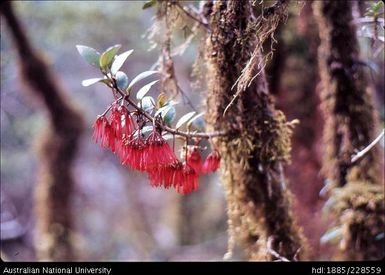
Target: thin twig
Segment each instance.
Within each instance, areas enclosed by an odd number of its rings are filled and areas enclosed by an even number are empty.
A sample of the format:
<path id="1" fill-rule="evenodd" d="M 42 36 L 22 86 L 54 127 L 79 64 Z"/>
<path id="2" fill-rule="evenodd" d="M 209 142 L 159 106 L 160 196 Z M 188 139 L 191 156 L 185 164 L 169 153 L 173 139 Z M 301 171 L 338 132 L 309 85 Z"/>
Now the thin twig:
<path id="1" fill-rule="evenodd" d="M 189 12 L 181 5 L 179 4 L 181 3 L 176 2 L 175 5 L 184 12 L 187 16 L 196 21 L 201 25 L 207 29 L 207 30 L 211 30 L 210 29 L 207 23 L 205 23 L 201 20 L 193 15 Z"/>
<path id="2" fill-rule="evenodd" d="M 204 133 L 198 132 L 199 133 L 184 132 L 167 126 L 156 120 L 155 119 L 155 123 L 162 129 L 172 134 L 182 136 L 188 138 L 200 138 L 209 139 L 215 137 L 223 136 L 227 135 L 224 132 L 218 131 Z M 154 117 L 152 116 L 141 108 L 132 100 L 128 97 L 124 95 L 126 94 L 116 86 L 116 83 L 114 79 L 113 82 L 113 89 L 122 96 L 124 100 L 125 100 L 134 108 L 144 116 L 151 121 L 154 121 Z"/>
<path id="3" fill-rule="evenodd" d="M 193 111 L 197 112 L 196 108 L 195 108 L 190 99 L 184 91 L 180 86 L 176 79 L 174 77 L 175 84 L 178 90 L 182 96 L 182 98 L 184 102 L 184 104 L 186 104 L 190 106 Z"/>
<path id="4" fill-rule="evenodd" d="M 286 262 L 291 262 L 288 259 L 282 256 L 272 248 L 273 237 L 271 236 L 270 236 L 267 241 L 267 251 L 272 255 L 281 261 Z"/>
<path id="5" fill-rule="evenodd" d="M 362 157 L 374 147 L 384 136 L 385 129 L 383 129 L 381 133 L 377 136 L 375 140 L 374 140 L 366 147 L 362 150 L 356 154 L 352 156 L 351 161 L 352 164 Z"/>

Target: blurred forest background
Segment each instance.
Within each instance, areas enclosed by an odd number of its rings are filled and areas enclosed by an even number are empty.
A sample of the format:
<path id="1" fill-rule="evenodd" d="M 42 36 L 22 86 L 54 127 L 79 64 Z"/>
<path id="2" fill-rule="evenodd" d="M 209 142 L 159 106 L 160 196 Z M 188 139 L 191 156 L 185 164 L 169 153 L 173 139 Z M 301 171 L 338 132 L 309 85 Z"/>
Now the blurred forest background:
<path id="1" fill-rule="evenodd" d="M 98 72 L 85 63 L 76 50 L 75 44 L 88 45 L 101 51 L 114 44 L 121 43 L 124 50 L 135 49 L 122 69 L 131 78 L 144 70 L 149 70 L 158 59 L 159 48 L 150 49 L 151 45 L 144 35 L 152 23 L 155 9 L 142 9 L 144 1 L 81 1 L 77 2 L 57 1 L 15 1 L 13 5 L 16 14 L 20 20 L 33 47 L 43 54 L 45 60 L 56 74 L 66 96 L 83 118 L 85 128 L 81 136 L 72 173 L 75 183 L 70 206 L 73 212 L 74 231 L 69 234 L 75 249 L 76 261 L 177 261 L 222 260 L 227 248 L 227 221 L 225 196 L 217 174 L 202 177 L 200 190 L 184 197 L 171 190 L 150 187 L 146 176 L 122 166 L 115 156 L 92 142 L 92 125 L 97 115 L 103 112 L 112 99 L 105 86 L 97 84 L 91 88 L 82 87 L 80 82 Z M 322 145 L 321 140 L 323 120 L 319 108 L 319 80 L 317 62 L 318 32 L 310 1 L 305 4 L 295 1 L 290 5 L 288 20 L 279 26 L 275 36 L 278 41 L 273 57 L 266 69 L 271 92 L 276 96 L 276 104 L 286 113 L 288 120 L 299 119 L 301 123 L 294 128 L 292 160 L 286 169 L 289 187 L 294 192 L 295 213 L 312 249 L 310 253 L 311 259 L 328 260 L 334 252 L 335 246 L 321 241 L 330 224 L 322 209 L 326 200 L 320 192 L 326 182 L 321 173 Z M 1 17 L 1 256 L 3 260 L 18 261 L 33 261 L 38 259 L 33 239 L 35 232 L 36 219 L 34 190 L 39 171 L 39 141 L 43 138 L 47 124 L 47 113 L 41 102 L 31 93 L 25 92 L 28 86 L 21 78 L 17 53 L 7 25 Z M 384 48 L 380 41 L 372 41 L 370 28 L 362 22 L 357 22 L 362 59 L 369 64 L 367 70 L 375 90 L 374 97 L 383 128 L 384 116 Z M 197 109 L 204 110 L 205 87 L 190 86 L 192 68 L 199 40 L 195 39 L 183 55 L 174 57 L 179 82 Z M 355 11 L 362 17 L 372 1 L 361 1 Z M 184 38 L 184 31 L 181 27 L 180 36 L 175 38 L 176 47 Z M 186 4 L 198 6 L 197 1 Z M 191 107 L 180 105 L 179 109 Z"/>

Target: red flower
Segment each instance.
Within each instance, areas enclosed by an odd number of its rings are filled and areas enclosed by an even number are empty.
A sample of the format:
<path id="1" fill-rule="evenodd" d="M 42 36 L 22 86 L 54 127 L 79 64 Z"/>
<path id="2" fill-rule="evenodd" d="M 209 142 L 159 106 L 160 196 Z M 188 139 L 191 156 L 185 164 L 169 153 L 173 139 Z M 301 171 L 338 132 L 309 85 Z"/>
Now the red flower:
<path id="1" fill-rule="evenodd" d="M 148 148 L 146 152 L 145 159 L 146 167 L 148 171 L 155 169 L 173 164 L 177 162 L 177 158 L 172 150 L 168 144 L 163 138 L 160 133 L 154 130 L 148 137 L 146 141 Z"/>
<path id="2" fill-rule="evenodd" d="M 183 194 L 187 194 L 198 189 L 199 185 L 198 179 L 199 177 L 198 173 L 191 167 L 188 164 L 184 163 L 182 171 L 181 180 L 174 183 L 174 187 L 176 188 L 177 192 Z"/>
<path id="3" fill-rule="evenodd" d="M 202 159 L 199 150 L 198 146 L 191 146 L 188 148 L 187 159 L 187 163 L 190 167 L 194 169 L 197 174 L 200 174 L 202 169 Z"/>
<path id="4" fill-rule="evenodd" d="M 94 131 L 92 139 L 97 143 L 100 141 L 100 144 L 102 147 L 109 148 L 114 152 L 115 148 L 115 135 L 113 130 L 107 119 L 103 116 L 98 116 L 95 122 L 93 127 Z"/>
<path id="5" fill-rule="evenodd" d="M 198 179 L 199 175 L 195 171 L 195 170 L 185 163 L 183 164 L 179 161 L 175 163 L 158 169 L 154 169 L 148 172 L 150 182 L 152 186 L 157 187 L 162 186 L 166 188 L 173 186 L 177 192 L 183 194 L 187 194 L 198 189 L 199 185 Z"/>
<path id="6" fill-rule="evenodd" d="M 113 129 L 109 123 L 107 122 L 105 125 L 104 129 L 104 133 L 102 138 L 101 141 L 101 146 L 105 148 L 110 148 L 112 152 L 115 152 L 115 133 Z"/>
<path id="7" fill-rule="evenodd" d="M 202 172 L 205 173 L 209 173 L 214 172 L 219 168 L 220 162 L 220 156 L 218 151 L 216 150 L 215 150 L 211 152 L 206 159 L 203 165 Z"/>
<path id="8" fill-rule="evenodd" d="M 177 161 L 176 162 L 162 167 L 159 167 L 150 171 L 148 171 L 149 179 L 152 186 L 157 187 L 162 186 L 166 188 L 173 186 L 182 181 L 183 177 L 183 166 L 181 162 Z"/>
<path id="9" fill-rule="evenodd" d="M 125 107 L 121 106 L 120 108 L 120 112 L 122 116 L 121 118 L 122 132 L 122 136 L 125 137 L 129 137 L 135 130 L 135 126 L 134 121 L 129 111 Z"/>
<path id="10" fill-rule="evenodd" d="M 127 137 L 131 135 L 134 129 L 134 123 L 132 118 L 128 110 L 124 106 L 120 106 L 118 107 L 114 106 L 112 109 L 110 117 L 111 125 L 115 133 L 116 138 L 121 140 L 122 136 Z"/>
<path id="11" fill-rule="evenodd" d="M 145 161 L 145 156 L 148 149 L 148 147 L 144 141 L 141 135 L 140 133 L 137 137 L 132 140 L 126 145 L 124 155 L 125 153 L 125 159 L 124 159 L 122 164 L 127 165 L 128 165 L 132 168 L 141 171 L 145 171 L 147 167 Z"/>
<path id="12" fill-rule="evenodd" d="M 129 145 L 128 138 L 123 137 L 123 138 L 117 141 L 115 148 L 115 153 L 119 158 L 122 164 L 124 163 L 124 161 L 127 157 L 129 153 Z"/>
<path id="13" fill-rule="evenodd" d="M 94 128 L 94 132 L 92 138 L 96 144 L 98 141 L 102 139 L 104 134 L 104 130 L 105 124 L 109 123 L 108 122 L 107 119 L 103 116 L 98 116 L 94 123 L 93 128 Z"/>

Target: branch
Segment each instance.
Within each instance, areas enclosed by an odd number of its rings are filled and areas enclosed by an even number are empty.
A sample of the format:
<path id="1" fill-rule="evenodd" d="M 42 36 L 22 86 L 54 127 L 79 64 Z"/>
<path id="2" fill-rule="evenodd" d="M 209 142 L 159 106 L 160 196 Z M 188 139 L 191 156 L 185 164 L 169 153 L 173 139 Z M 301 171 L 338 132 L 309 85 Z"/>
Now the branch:
<path id="1" fill-rule="evenodd" d="M 177 135 L 182 136 L 188 138 L 201 138 L 208 139 L 221 136 L 225 136 L 227 134 L 226 133 L 219 131 L 210 132 L 206 133 L 193 133 L 180 131 L 176 129 L 167 126 L 163 124 L 158 121 L 152 116 L 146 112 L 141 108 L 132 100 L 121 90 L 117 87 L 115 80 L 112 79 L 113 83 L 113 89 L 122 96 L 125 101 L 126 101 L 134 108 L 148 119 L 151 121 L 155 121 L 156 124 L 162 129 L 174 135 Z"/>
<path id="2" fill-rule="evenodd" d="M 187 16 L 196 21 L 201 25 L 207 29 L 207 30 L 211 30 L 210 29 L 207 23 L 203 22 L 202 20 L 196 17 L 189 12 L 181 5 L 179 4 L 181 3 L 176 2 L 175 5 L 184 12 Z"/>
<path id="3" fill-rule="evenodd" d="M 352 156 L 351 161 L 351 163 L 353 163 L 360 159 L 362 157 L 374 147 L 381 139 L 384 135 L 385 129 L 383 129 L 381 133 L 365 148 L 361 151 L 357 153 L 358 154 Z"/>
<path id="4" fill-rule="evenodd" d="M 272 248 L 273 237 L 271 236 L 270 236 L 267 241 L 267 251 L 272 255 L 281 261 L 286 262 L 291 262 L 288 259 L 282 256 Z"/>

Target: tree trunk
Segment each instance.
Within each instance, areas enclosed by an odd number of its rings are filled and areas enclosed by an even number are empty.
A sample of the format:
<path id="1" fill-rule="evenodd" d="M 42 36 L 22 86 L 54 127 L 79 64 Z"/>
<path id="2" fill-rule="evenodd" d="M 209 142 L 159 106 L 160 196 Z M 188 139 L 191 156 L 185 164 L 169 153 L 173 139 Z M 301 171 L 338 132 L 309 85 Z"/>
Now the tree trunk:
<path id="1" fill-rule="evenodd" d="M 322 205 L 319 193 L 323 186 L 323 179 L 320 175 L 321 163 L 321 156 L 319 148 L 321 143 L 323 121 L 319 111 L 319 97 L 317 93 L 318 74 L 317 53 L 319 42 L 317 27 L 312 9 L 312 1 L 306 1 L 303 7 L 298 7 L 280 29 L 280 33 L 275 35 L 277 40 L 273 57 L 271 61 L 272 65 L 266 67 L 270 91 L 277 99 L 277 104 L 284 112 L 288 119 L 298 119 L 299 123 L 295 129 L 292 139 L 291 165 L 287 167 L 286 174 L 295 198 L 295 213 L 311 248 L 308 252 L 311 259 L 317 259 L 323 254 L 328 255 L 324 247 L 320 248 L 320 238 L 325 231 L 325 220 L 319 218 Z"/>
<path id="2" fill-rule="evenodd" d="M 35 95 L 43 101 L 48 112 L 50 126 L 40 138 L 39 147 L 40 169 L 35 194 L 35 202 L 37 223 L 35 244 L 37 249 L 37 255 L 40 260 L 70 260 L 74 258 L 71 240 L 72 220 L 72 214 L 70 201 L 73 190 L 74 182 L 71 172 L 71 168 L 77 149 L 78 139 L 81 133 L 82 121 L 80 116 L 66 100 L 63 96 L 63 89 L 58 85 L 58 81 L 43 60 L 33 49 L 23 29 L 14 13 L 10 1 L 4 1 L 1 5 L 1 12 L 7 23 L 15 44 L 16 49 L 19 55 L 22 76 L 32 89 Z"/>
<path id="3" fill-rule="evenodd" d="M 338 225 L 343 229 L 343 238 L 340 244 L 345 253 L 343 257 L 351 260 L 374 259 L 381 259 L 384 254 L 384 243 L 378 237 L 383 232 L 384 222 L 384 197 L 379 166 L 380 162 L 377 147 L 373 149 L 357 162 L 351 163 L 351 157 L 355 151 L 364 148 L 375 138 L 378 127 L 378 123 L 364 67 L 360 61 L 359 48 L 352 16 L 353 1 L 338 1 L 327 0 L 314 2 L 320 32 L 321 44 L 319 50 L 319 65 L 323 90 L 321 94 L 322 106 L 325 118 L 324 137 L 323 135 L 325 150 L 323 165 L 323 170 L 331 182 L 334 207 L 339 219 Z"/>
<path id="4" fill-rule="evenodd" d="M 268 92 L 266 80 L 263 70 L 249 87 L 241 93 L 235 102 L 224 115 L 224 111 L 230 102 L 235 91 L 230 89 L 251 57 L 255 47 L 254 30 L 249 29 L 250 17 L 250 1 L 216 1 L 210 19 L 211 33 L 207 40 L 207 47 L 209 67 L 208 76 L 207 122 L 210 130 L 219 130 L 226 131 L 229 135 L 225 138 L 215 142 L 222 156 L 222 180 L 226 193 L 228 207 L 229 243 L 230 249 L 236 241 L 244 248 L 247 259 L 252 260 L 270 260 L 278 258 L 291 260 L 302 259 L 304 248 L 302 234 L 296 224 L 291 212 L 290 193 L 286 185 L 283 170 L 283 163 L 289 158 L 291 129 L 282 112 L 275 109 L 272 99 Z M 258 54 L 256 58 L 261 60 L 262 56 Z"/>

